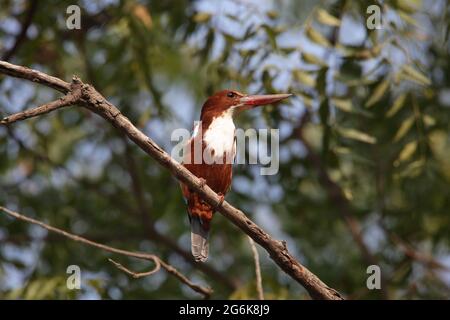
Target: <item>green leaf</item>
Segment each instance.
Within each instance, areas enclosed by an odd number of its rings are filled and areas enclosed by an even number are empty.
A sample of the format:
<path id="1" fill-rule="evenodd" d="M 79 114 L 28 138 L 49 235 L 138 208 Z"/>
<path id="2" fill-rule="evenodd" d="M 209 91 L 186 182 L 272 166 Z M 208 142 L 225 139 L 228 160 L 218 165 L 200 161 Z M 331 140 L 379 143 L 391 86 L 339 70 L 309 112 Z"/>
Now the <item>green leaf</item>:
<path id="1" fill-rule="evenodd" d="M 331 99 L 332 103 L 339 109 L 345 112 L 353 112 L 354 110 L 352 103 L 353 102 L 349 99 L 333 98 Z"/>
<path id="2" fill-rule="evenodd" d="M 345 46 L 341 44 L 336 45 L 336 48 L 341 52 L 344 57 L 353 58 L 360 60 L 372 59 L 379 56 L 379 55 L 382 51 L 383 47 L 385 46 L 385 42 L 383 42 L 371 48 L 363 48 L 357 47 Z"/>
<path id="3" fill-rule="evenodd" d="M 428 115 L 424 115 L 423 117 L 423 121 L 426 127 L 431 127 L 435 125 L 436 124 L 436 120 L 432 117 Z"/>
<path id="4" fill-rule="evenodd" d="M 320 33 L 312 27 L 310 26 L 309 25 L 306 29 L 306 35 L 311 41 L 316 43 L 322 46 L 327 47 L 331 46 L 330 42 Z"/>
<path id="5" fill-rule="evenodd" d="M 41 282 L 46 280 L 35 280 L 28 284 L 25 294 L 23 298 L 25 300 L 34 300 L 38 299 L 39 293 L 43 283 Z"/>
<path id="6" fill-rule="evenodd" d="M 212 15 L 211 13 L 205 12 L 199 12 L 195 14 L 192 19 L 197 23 L 205 23 L 209 21 L 211 19 Z"/>
<path id="7" fill-rule="evenodd" d="M 280 48 L 279 46 L 278 50 L 283 53 L 286 54 L 291 54 L 291 53 L 296 51 L 299 49 L 295 47 L 284 47 Z"/>
<path id="8" fill-rule="evenodd" d="M 395 99 L 395 100 L 393 104 L 386 114 L 387 117 L 390 118 L 396 114 L 404 105 L 406 100 L 407 94 L 405 93 L 400 95 Z"/>
<path id="9" fill-rule="evenodd" d="M 366 103 L 366 107 L 370 107 L 377 103 L 384 95 L 389 87 L 390 82 L 389 79 L 385 79 L 379 84 L 377 86 L 374 90 L 372 94 Z"/>
<path id="10" fill-rule="evenodd" d="M 420 159 L 412 162 L 406 166 L 406 168 L 398 175 L 394 177 L 407 177 L 412 178 L 418 176 L 423 170 L 424 164 L 425 166 L 425 161 L 422 159 Z"/>
<path id="11" fill-rule="evenodd" d="M 333 148 L 333 151 L 337 153 L 337 154 L 348 155 L 352 153 L 351 149 L 346 147 L 337 146 Z"/>
<path id="12" fill-rule="evenodd" d="M 296 92 L 296 96 L 300 97 L 307 108 L 311 108 L 314 104 L 314 99 L 310 96 L 302 92 L 298 92 L 297 94 Z"/>
<path id="13" fill-rule="evenodd" d="M 341 22 L 340 19 L 337 18 L 326 11 L 326 10 L 320 8 L 316 10 L 316 17 L 319 22 L 326 25 L 335 27 L 340 26 Z"/>
<path id="14" fill-rule="evenodd" d="M 65 283 L 63 278 L 59 276 L 56 277 L 47 279 L 46 279 L 42 285 L 38 293 L 35 297 L 35 299 L 39 299 L 40 300 L 52 297 L 53 293 L 55 292 L 57 288 L 60 284 Z"/>
<path id="15" fill-rule="evenodd" d="M 316 82 L 315 78 L 313 76 L 312 77 L 310 73 L 299 70 L 295 70 L 293 74 L 296 80 L 308 86 L 313 87 L 315 86 Z"/>
<path id="16" fill-rule="evenodd" d="M 448 131 L 442 130 L 433 130 L 429 136 L 429 145 L 434 157 L 437 161 L 439 169 L 446 178 L 450 183 L 450 136 Z"/>
<path id="17" fill-rule="evenodd" d="M 347 112 L 361 115 L 370 118 L 374 117 L 372 113 L 357 107 L 353 104 L 351 99 L 341 98 L 332 98 L 331 100 L 334 105 L 340 110 L 344 112 Z"/>
<path id="18" fill-rule="evenodd" d="M 402 20 L 409 24 L 414 25 L 412 26 L 418 27 L 418 24 L 415 18 L 414 18 L 410 15 L 404 12 L 400 12 L 398 13 Z"/>
<path id="19" fill-rule="evenodd" d="M 279 13 L 278 12 L 274 10 L 271 10 L 266 12 L 267 16 L 271 19 L 277 19 L 279 17 Z"/>
<path id="20" fill-rule="evenodd" d="M 304 127 L 302 129 L 302 133 L 305 140 L 315 151 L 319 151 L 322 149 L 323 137 L 324 131 L 323 133 L 323 128 L 321 125 L 312 123 L 306 123 Z"/>
<path id="21" fill-rule="evenodd" d="M 399 154 L 398 158 L 394 161 L 394 166 L 398 166 L 401 162 L 404 162 L 410 159 L 417 149 L 418 143 L 417 141 L 414 141 L 407 143 L 403 148 Z"/>
<path id="22" fill-rule="evenodd" d="M 377 140 L 376 138 L 365 133 L 357 130 L 356 129 L 339 127 L 337 130 L 340 135 L 346 138 L 363 142 L 371 144 L 375 144 Z"/>
<path id="23" fill-rule="evenodd" d="M 277 42 L 277 37 L 279 33 L 279 30 L 276 29 L 271 26 L 267 25 L 263 25 L 261 26 L 265 31 L 272 48 L 274 49 L 278 49 Z"/>
<path id="24" fill-rule="evenodd" d="M 402 137 L 404 137 L 411 128 L 413 125 L 415 120 L 414 116 L 410 116 L 410 117 L 403 121 L 395 135 L 393 140 L 395 142 L 399 141 Z"/>
<path id="25" fill-rule="evenodd" d="M 421 85 L 427 86 L 431 85 L 431 81 L 429 80 L 427 76 L 426 76 L 416 69 L 410 65 L 403 65 L 402 68 L 402 73 L 406 76 L 405 79 L 408 79 L 413 81 Z"/>
<path id="26" fill-rule="evenodd" d="M 397 8 L 398 8 L 403 11 L 412 14 L 414 13 L 420 8 L 422 0 L 396 0 L 395 4 Z"/>
<path id="27" fill-rule="evenodd" d="M 312 54 L 303 52 L 302 55 L 302 59 L 307 63 L 320 66 L 327 66 L 327 65 L 324 61 Z"/>

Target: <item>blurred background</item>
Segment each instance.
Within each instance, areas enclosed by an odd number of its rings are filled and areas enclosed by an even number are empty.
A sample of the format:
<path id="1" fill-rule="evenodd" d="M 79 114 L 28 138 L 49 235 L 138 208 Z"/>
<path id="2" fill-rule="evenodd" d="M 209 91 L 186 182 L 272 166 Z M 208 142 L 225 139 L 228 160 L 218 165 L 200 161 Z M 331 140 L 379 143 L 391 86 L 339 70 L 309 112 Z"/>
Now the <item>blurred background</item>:
<path id="1" fill-rule="evenodd" d="M 296 96 L 278 107 L 268 107 L 243 114 L 236 123 L 239 128 L 280 128 L 280 172 L 273 176 L 260 176 L 259 165 L 236 165 L 232 190 L 226 198 L 278 239 L 287 240 L 289 251 L 326 283 L 351 299 L 441 299 L 450 297 L 450 7 L 446 1 L 394 0 L 377 1 L 213 0 L 154 0 L 40 1 L 2 0 L 0 8 L 0 59 L 34 68 L 69 81 L 74 74 L 91 84 L 122 111 L 129 119 L 167 151 L 174 145 L 169 138 L 175 128 L 191 128 L 205 99 L 216 91 L 227 88 L 252 93 L 290 92 Z M 76 106 L 0 128 L 0 205 L 93 240 L 124 249 L 156 253 L 194 281 L 214 288 L 213 298 L 237 299 L 256 298 L 255 273 L 251 249 L 245 235 L 218 213 L 212 227 L 210 257 L 206 264 L 198 265 L 191 259 L 189 226 L 185 207 L 176 179 L 102 119 Z M 148 270 L 148 263 L 111 255 L 45 231 L 40 228 L 0 215 L 0 298 L 54 299 L 196 299 L 201 297 L 163 270 L 149 277 L 134 280 L 111 265 L 106 258 L 111 257 L 134 270 Z M 46 87 L 0 75 L 0 117 L 54 100 L 60 94 Z M 263 287 L 268 299 L 309 299 L 304 289 L 280 270 L 260 247 Z M 67 266 L 78 265 L 82 271 L 82 290 L 67 290 Z M 81 7 L 81 30 L 68 30 L 66 8 L 74 3 Z M 367 290 L 367 266 L 378 265 L 381 269 L 381 290 Z M 366 8 L 376 4 L 381 11 L 378 28 L 370 28 L 367 21 L 378 22 Z"/>

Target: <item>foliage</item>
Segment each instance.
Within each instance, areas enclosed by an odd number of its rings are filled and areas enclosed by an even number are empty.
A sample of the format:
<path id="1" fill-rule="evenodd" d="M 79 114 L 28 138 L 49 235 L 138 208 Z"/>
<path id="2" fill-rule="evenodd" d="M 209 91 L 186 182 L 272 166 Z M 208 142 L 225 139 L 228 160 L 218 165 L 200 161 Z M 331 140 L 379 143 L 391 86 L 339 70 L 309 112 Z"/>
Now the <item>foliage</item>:
<path id="1" fill-rule="evenodd" d="M 274 235 L 287 241 L 290 250 L 328 285 L 353 298 L 449 298 L 449 273 L 429 265 L 431 257 L 448 265 L 450 238 L 450 92 L 449 7 L 445 1 L 385 0 L 382 6 L 382 29 L 368 30 L 366 7 L 379 1 L 205 1 L 81 1 L 83 29 L 71 31 L 65 27 L 66 9 L 73 1 L 40 1 L 27 37 L 11 61 L 36 68 L 67 80 L 75 73 L 98 89 L 147 134 L 169 150 L 171 129 L 191 126 L 205 97 L 220 89 L 230 87 L 251 93 L 292 92 L 296 97 L 287 104 L 247 113 L 238 120 L 241 127 L 272 127 L 281 129 L 281 162 L 279 175 L 261 177 L 254 166 L 237 166 L 229 201 L 243 210 Z M 146 203 L 145 216 L 160 231 L 187 251 L 189 246 L 188 223 L 178 184 L 168 173 L 101 120 L 73 107 L 0 130 L 0 204 L 64 229 L 125 249 L 149 251 L 169 261 L 191 278 L 212 285 L 215 298 L 256 298 L 252 255 L 245 236 L 219 215 L 215 216 L 208 264 L 241 284 L 233 290 L 185 262 L 173 249 L 150 237 L 143 225 L 133 175 L 135 170 Z M 0 297 L 45 298 L 192 298 L 197 296 L 164 272 L 139 280 L 130 279 L 106 262 L 109 255 L 0 216 Z M 50 100 L 55 92 L 17 80 L 0 77 L 0 111 L 4 116 Z M 285 299 L 305 298 L 305 292 L 262 255 L 262 274 L 267 297 Z M 25 1 L 5 1 L 0 10 L 0 51 L 11 47 L 26 12 Z M 66 267 L 77 263 L 93 282 L 80 292 L 65 290 Z M 382 291 L 366 289 L 366 267 L 374 261 L 381 266 L 384 280 Z M 372 258 L 367 259 L 349 226 L 349 215 L 360 227 L 363 241 Z M 404 243 L 428 258 L 418 259 L 405 249 Z M 147 265 L 129 260 L 130 268 L 143 271 Z M 333 195 L 334 185 L 343 193 L 340 198 Z M 304 113 L 309 115 L 306 123 L 302 123 Z"/>

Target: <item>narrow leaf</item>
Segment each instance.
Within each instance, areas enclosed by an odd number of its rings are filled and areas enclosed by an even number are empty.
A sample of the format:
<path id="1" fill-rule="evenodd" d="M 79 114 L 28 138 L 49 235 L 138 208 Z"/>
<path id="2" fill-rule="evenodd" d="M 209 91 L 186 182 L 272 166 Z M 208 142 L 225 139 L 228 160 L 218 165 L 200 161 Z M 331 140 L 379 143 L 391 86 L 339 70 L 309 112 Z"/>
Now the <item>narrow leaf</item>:
<path id="1" fill-rule="evenodd" d="M 306 34 L 307 36 L 311 41 L 316 43 L 322 46 L 327 47 L 331 46 L 330 42 L 320 33 L 316 30 L 310 26 L 309 25 L 306 29 Z"/>
<path id="2" fill-rule="evenodd" d="M 365 133 L 354 129 L 348 128 L 338 128 L 338 130 L 339 134 L 346 138 L 355 140 L 371 144 L 375 144 L 377 140 L 376 139 L 376 138 Z"/>
<path id="3" fill-rule="evenodd" d="M 400 141 L 399 140 L 403 137 L 404 137 L 411 128 L 413 126 L 414 122 L 415 121 L 414 116 L 412 116 L 408 118 L 402 123 L 394 137 L 394 142 Z"/>
<path id="4" fill-rule="evenodd" d="M 324 61 L 312 54 L 306 53 L 302 53 L 302 57 L 305 62 L 311 64 L 321 66 L 326 66 L 326 64 Z"/>
<path id="5" fill-rule="evenodd" d="M 424 115 L 423 117 L 423 121 L 426 127 L 430 127 L 435 125 L 436 124 L 436 120 L 432 117 L 428 115 Z"/>
<path id="6" fill-rule="evenodd" d="M 349 99 L 333 98 L 332 101 L 333 104 L 339 109 L 345 112 L 351 112 L 354 110 L 352 104 L 351 100 Z"/>
<path id="7" fill-rule="evenodd" d="M 193 16 L 193 20 L 197 23 L 203 23 L 207 22 L 211 19 L 212 15 L 211 13 L 205 12 L 198 12 Z"/>
<path id="8" fill-rule="evenodd" d="M 271 19 L 275 19 L 279 17 L 279 12 L 272 10 L 271 10 L 266 13 L 269 18 Z"/>
<path id="9" fill-rule="evenodd" d="M 386 114 L 387 117 L 390 118 L 396 114 L 404 105 L 406 100 L 407 94 L 400 94 L 395 100 L 393 104 Z"/>
<path id="10" fill-rule="evenodd" d="M 323 9 L 318 9 L 316 12 L 316 17 L 319 22 L 326 25 L 331 26 L 336 26 L 334 27 L 340 26 L 341 22 L 340 20 Z"/>
<path id="11" fill-rule="evenodd" d="M 311 108 L 312 107 L 314 103 L 314 99 L 308 95 L 305 94 L 301 92 L 297 92 L 299 93 L 295 93 L 297 94 L 295 95 L 300 97 L 307 108 Z"/>
<path id="12" fill-rule="evenodd" d="M 390 82 L 389 79 L 385 79 L 375 88 L 372 94 L 366 103 L 366 107 L 370 107 L 374 105 L 376 103 L 382 98 L 389 87 Z"/>
<path id="13" fill-rule="evenodd" d="M 426 162 L 422 159 L 420 160 L 418 160 L 414 161 L 407 165 L 407 167 L 397 176 L 401 178 L 407 177 L 412 178 L 417 176 L 422 173 L 425 163 Z"/>
<path id="14" fill-rule="evenodd" d="M 418 27 L 418 24 L 415 18 L 414 19 L 411 15 L 401 11 L 398 13 L 402 20 L 409 24 L 414 25 L 412 26 Z"/>
<path id="15" fill-rule="evenodd" d="M 429 86 L 431 83 L 427 76 L 426 76 L 419 71 L 413 67 L 409 65 L 405 65 L 401 67 L 403 72 L 407 77 L 406 78 L 416 82 L 419 84 L 426 86 Z"/>
<path id="16" fill-rule="evenodd" d="M 294 76 L 296 79 L 298 81 L 308 86 L 313 87 L 315 86 L 316 82 L 315 78 L 308 73 L 303 71 L 297 70 L 295 71 L 294 72 Z"/>
<path id="17" fill-rule="evenodd" d="M 413 141 L 408 143 L 403 147 L 403 148 L 399 154 L 398 158 L 394 161 L 394 165 L 397 166 L 402 162 L 404 162 L 410 159 L 411 157 L 415 152 L 417 148 L 418 144 L 418 142 L 417 141 Z"/>
<path id="18" fill-rule="evenodd" d="M 398 8 L 403 11 L 409 13 L 414 13 L 419 9 L 421 5 L 421 1 L 419 0 L 397 0 L 395 3 Z"/>

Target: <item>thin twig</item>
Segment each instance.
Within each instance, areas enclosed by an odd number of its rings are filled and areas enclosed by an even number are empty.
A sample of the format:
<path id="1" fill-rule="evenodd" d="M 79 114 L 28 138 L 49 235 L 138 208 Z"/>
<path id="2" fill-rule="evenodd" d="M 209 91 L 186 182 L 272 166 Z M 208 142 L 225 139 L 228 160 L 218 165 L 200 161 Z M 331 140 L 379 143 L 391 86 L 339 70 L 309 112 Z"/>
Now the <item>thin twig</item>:
<path id="1" fill-rule="evenodd" d="M 56 77 L 51 76 L 39 71 L 25 67 L 17 65 L 12 64 L 5 61 L 0 61 L 0 73 L 6 74 L 15 77 L 24 79 L 50 87 L 59 91 L 65 94 L 70 91 L 70 84 Z"/>
<path id="2" fill-rule="evenodd" d="M 101 244 L 52 226 L 40 221 L 10 210 L 0 205 L 0 210 L 6 214 L 20 220 L 37 225 L 47 230 L 66 237 L 72 240 L 109 252 L 131 257 L 155 262 L 157 270 L 161 265 L 165 270 L 174 275 L 185 284 L 195 291 L 201 294 L 207 299 L 212 293 L 212 289 L 194 284 L 176 269 L 163 261 L 156 255 L 139 252 L 133 252 L 116 248 Z M 121 270 L 134 274 L 122 266 Z"/>
<path id="3" fill-rule="evenodd" d="M 259 301 L 260 300 L 264 300 L 264 293 L 262 283 L 262 279 L 260 266 L 259 255 L 255 244 L 252 238 L 251 237 L 247 237 L 249 241 L 252 251 L 254 259 L 255 266 L 256 282 L 256 287 Z"/>
<path id="4" fill-rule="evenodd" d="M 421 252 L 414 247 L 388 228 L 382 220 L 379 224 L 384 231 L 392 242 L 395 245 L 410 259 L 418 262 L 431 269 L 436 269 L 448 272 L 450 272 L 450 268 L 436 259 L 430 254 Z"/>
<path id="5" fill-rule="evenodd" d="M 155 263 L 155 267 L 151 270 L 147 272 L 137 273 L 132 271 L 125 267 L 121 264 L 109 258 L 108 260 L 116 267 L 121 270 L 135 278 L 139 278 L 149 276 L 159 271 L 161 267 L 161 265 L 159 261 L 159 259 L 154 259 L 153 262 Z"/>
<path id="6" fill-rule="evenodd" d="M 57 100 L 47 103 L 37 107 L 20 112 L 14 114 L 6 117 L 0 120 L 0 125 L 7 125 L 11 124 L 15 122 L 42 115 L 58 109 L 63 107 L 70 106 L 77 103 L 80 97 L 75 95 L 69 94 L 62 97 Z"/>

